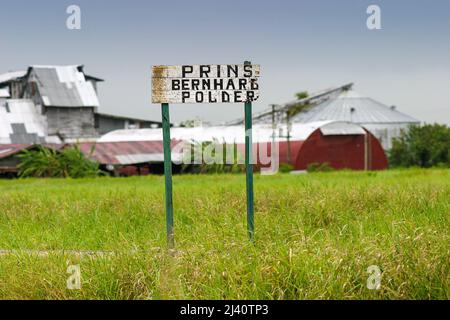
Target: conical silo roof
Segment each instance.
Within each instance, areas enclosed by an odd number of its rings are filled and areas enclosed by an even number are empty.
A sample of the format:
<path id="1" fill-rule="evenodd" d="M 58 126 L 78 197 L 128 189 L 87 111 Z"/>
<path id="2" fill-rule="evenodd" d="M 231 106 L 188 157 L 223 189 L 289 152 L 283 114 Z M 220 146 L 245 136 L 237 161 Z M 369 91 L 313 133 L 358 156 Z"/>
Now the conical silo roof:
<path id="1" fill-rule="evenodd" d="M 420 121 L 416 119 L 398 111 L 393 107 L 389 107 L 371 98 L 359 94 L 352 90 L 348 90 L 343 92 L 337 96 L 315 106 L 301 112 L 291 118 L 291 122 L 298 123 L 333 120 L 340 121 L 345 121 L 363 124 L 372 123 L 419 123 Z"/>

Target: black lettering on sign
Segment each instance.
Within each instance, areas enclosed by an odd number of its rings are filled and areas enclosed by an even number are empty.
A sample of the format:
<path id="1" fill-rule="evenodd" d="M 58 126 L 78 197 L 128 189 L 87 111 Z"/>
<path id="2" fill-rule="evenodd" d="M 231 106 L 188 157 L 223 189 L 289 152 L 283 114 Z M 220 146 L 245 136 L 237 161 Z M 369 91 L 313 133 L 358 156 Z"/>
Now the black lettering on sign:
<path id="1" fill-rule="evenodd" d="M 247 91 L 247 97 L 246 101 L 248 102 L 253 101 L 253 100 L 255 96 L 254 91 Z"/>
<path id="2" fill-rule="evenodd" d="M 247 84 L 247 80 L 245 79 L 239 79 L 239 90 L 245 90 Z"/>
<path id="3" fill-rule="evenodd" d="M 217 65 L 216 69 L 217 67 L 217 78 L 220 78 L 221 76 L 221 69 L 220 65 Z"/>
<path id="4" fill-rule="evenodd" d="M 250 65 L 244 65 L 244 77 L 252 77 L 252 66 Z"/>
<path id="5" fill-rule="evenodd" d="M 209 76 L 209 74 L 211 70 L 210 66 L 206 65 L 201 65 L 200 68 L 200 78 L 206 77 L 207 79 Z"/>
<path id="6" fill-rule="evenodd" d="M 236 103 L 243 102 L 242 99 L 242 95 L 241 97 L 242 91 L 234 91 L 234 102 Z"/>
<path id="7" fill-rule="evenodd" d="M 208 79 L 203 79 L 202 82 L 202 86 L 203 90 L 210 90 L 211 88 L 211 81 Z"/>
<path id="8" fill-rule="evenodd" d="M 238 66 L 236 65 L 228 65 L 227 68 L 227 77 L 230 78 L 232 77 L 232 73 L 237 79 L 238 75 Z"/>
<path id="9" fill-rule="evenodd" d="M 185 65 L 183 66 L 182 67 L 182 77 L 185 78 L 187 74 L 192 74 L 193 72 L 193 66 Z"/>
<path id="10" fill-rule="evenodd" d="M 214 79 L 214 86 L 213 84 L 214 90 L 223 90 L 223 79 Z"/>
<path id="11" fill-rule="evenodd" d="M 172 90 L 180 90 L 180 81 L 179 79 L 176 79 L 172 80 Z"/>
<path id="12" fill-rule="evenodd" d="M 186 99 L 190 98 L 190 92 L 186 91 L 183 91 L 182 94 L 182 102 L 185 103 Z"/>
<path id="13" fill-rule="evenodd" d="M 195 98 L 196 102 L 198 103 L 202 103 L 203 101 L 203 96 L 204 96 L 202 91 L 198 91 L 197 93 L 196 91 Z"/>
<path id="14" fill-rule="evenodd" d="M 226 91 L 222 91 L 222 102 L 225 103 L 230 102 L 230 96 Z"/>
<path id="15" fill-rule="evenodd" d="M 251 85 L 250 89 L 253 90 L 259 90 L 259 85 L 256 79 L 251 79 Z"/>
<path id="16" fill-rule="evenodd" d="M 229 79 L 228 82 L 226 89 L 227 90 L 235 90 L 234 82 L 233 79 Z"/>
<path id="17" fill-rule="evenodd" d="M 174 103 L 240 103 L 248 101 L 256 101 L 259 97 L 259 85 L 258 81 L 259 73 L 259 66 L 249 65 L 240 65 L 230 64 L 228 65 L 192 65 L 170 66 L 156 66 L 153 70 L 152 89 L 154 93 L 154 97 L 153 101 L 166 101 Z"/>
<path id="18" fill-rule="evenodd" d="M 193 79 L 192 82 L 192 90 L 199 90 L 199 87 L 198 89 L 200 82 L 200 80 L 198 79 Z"/>
<path id="19" fill-rule="evenodd" d="M 182 90 L 190 90 L 189 85 L 189 79 L 182 79 Z"/>
<path id="20" fill-rule="evenodd" d="M 208 93 L 209 102 L 212 103 L 218 102 L 217 101 L 216 97 L 215 99 L 212 92 L 210 90 Z"/>

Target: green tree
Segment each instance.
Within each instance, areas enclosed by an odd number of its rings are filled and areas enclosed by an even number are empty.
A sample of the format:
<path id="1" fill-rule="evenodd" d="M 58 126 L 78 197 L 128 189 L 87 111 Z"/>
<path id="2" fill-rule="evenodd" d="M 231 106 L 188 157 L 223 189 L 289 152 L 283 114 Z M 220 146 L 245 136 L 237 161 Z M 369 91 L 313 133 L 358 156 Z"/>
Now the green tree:
<path id="1" fill-rule="evenodd" d="M 296 93 L 296 98 L 299 100 L 307 98 L 309 95 L 310 94 L 306 91 L 303 91 Z"/>
<path id="2" fill-rule="evenodd" d="M 307 103 L 301 103 L 294 106 L 290 107 L 288 111 L 287 112 L 287 116 L 292 117 L 305 110 L 309 108 L 311 104 Z M 307 91 L 303 91 L 295 94 L 296 98 L 299 100 L 301 100 L 306 98 L 310 95 L 309 94 Z"/>
<path id="3" fill-rule="evenodd" d="M 393 139 L 393 144 L 392 148 L 389 152 L 389 162 L 392 167 L 404 167 L 419 166 L 421 167 L 444 166 L 450 167 L 450 128 L 445 125 L 434 124 L 432 125 L 428 124 L 423 126 L 414 125 L 410 126 L 409 130 L 403 131 L 400 137 Z"/>

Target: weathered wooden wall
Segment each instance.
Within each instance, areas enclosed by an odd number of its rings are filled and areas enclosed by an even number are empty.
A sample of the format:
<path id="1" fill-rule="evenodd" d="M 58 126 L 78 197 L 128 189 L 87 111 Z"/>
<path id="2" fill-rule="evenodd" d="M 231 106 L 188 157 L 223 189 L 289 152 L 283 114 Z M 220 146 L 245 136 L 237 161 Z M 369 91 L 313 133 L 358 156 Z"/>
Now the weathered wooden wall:
<path id="1" fill-rule="evenodd" d="M 45 107 L 45 113 L 47 117 L 48 135 L 60 135 L 65 139 L 88 138 L 97 136 L 97 133 L 95 129 L 94 110 L 96 108 L 86 107 L 77 107 L 79 108 L 72 107 L 68 108 L 50 107 Z"/>

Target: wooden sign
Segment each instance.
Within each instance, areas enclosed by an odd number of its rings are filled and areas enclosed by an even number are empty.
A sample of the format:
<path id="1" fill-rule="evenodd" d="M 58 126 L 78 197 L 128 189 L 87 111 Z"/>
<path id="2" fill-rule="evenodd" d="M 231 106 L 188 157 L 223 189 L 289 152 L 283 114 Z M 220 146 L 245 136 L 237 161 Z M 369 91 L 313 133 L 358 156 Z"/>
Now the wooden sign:
<path id="1" fill-rule="evenodd" d="M 166 215 L 167 240 L 169 248 L 174 248 L 173 200 L 172 187 L 172 171 L 170 125 L 169 103 L 244 103 L 245 113 L 245 155 L 247 202 L 247 230 L 250 241 L 254 242 L 254 221 L 253 166 L 250 160 L 252 156 L 252 101 L 258 100 L 259 92 L 258 79 L 260 75 L 260 65 L 253 65 L 248 60 L 242 65 L 195 65 L 173 66 L 153 66 L 152 71 L 152 103 L 161 103 L 163 137 Z"/>
<path id="2" fill-rule="evenodd" d="M 259 97 L 259 88 L 258 79 L 260 75 L 260 65 L 184 65 L 182 66 L 153 66 L 152 71 L 152 103 L 159 103 L 242 103 L 256 101 Z"/>

